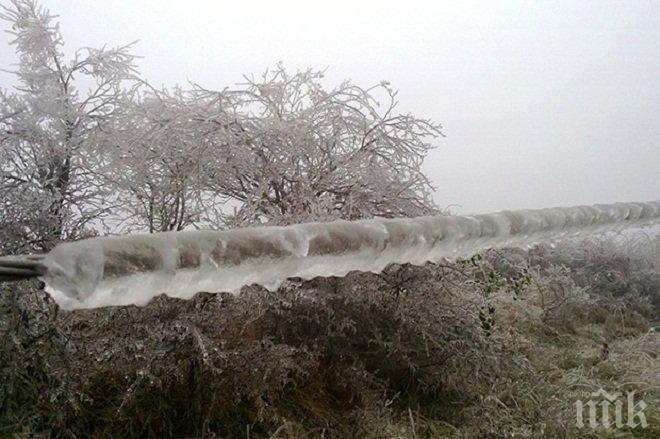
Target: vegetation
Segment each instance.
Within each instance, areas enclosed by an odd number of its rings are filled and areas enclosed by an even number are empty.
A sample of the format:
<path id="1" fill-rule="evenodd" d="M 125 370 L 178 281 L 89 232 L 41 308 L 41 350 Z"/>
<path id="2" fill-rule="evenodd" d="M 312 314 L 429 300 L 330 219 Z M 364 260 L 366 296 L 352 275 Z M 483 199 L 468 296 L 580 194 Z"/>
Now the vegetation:
<path id="1" fill-rule="evenodd" d="M 656 437 L 659 431 L 660 336 L 650 327 L 649 319 L 657 318 L 660 289 L 659 241 L 641 237 L 631 241 L 594 241 L 522 250 L 493 251 L 466 261 L 421 266 L 393 265 L 380 274 L 354 272 L 343 278 L 291 279 L 276 292 L 268 292 L 257 286 L 245 287 L 240 295 L 200 293 L 193 301 L 181 301 L 162 296 L 144 308 L 126 307 L 60 313 L 47 295 L 29 283 L 2 287 L 0 315 L 0 377 L 0 433 L 20 436 L 95 437 L 589 437 Z M 645 411 L 649 426 L 632 430 L 577 429 L 574 402 L 601 387 L 609 391 L 634 390 L 649 406 Z"/>
<path id="2" fill-rule="evenodd" d="M 419 266 L 392 265 L 379 274 L 354 272 L 343 278 L 290 279 L 274 293 L 249 285 L 237 295 L 205 291 L 188 302 L 161 296 L 145 307 L 117 307 L 64 313 L 34 281 L 0 287 L 0 436 L 23 437 L 466 437 L 660 437 L 660 338 L 654 330 L 660 310 L 660 241 L 643 237 L 489 252 L 464 261 Z M 438 212 L 421 165 L 441 127 L 435 122 L 396 112 L 396 93 L 386 81 L 365 89 L 349 82 L 328 89 L 318 71 L 289 72 L 281 66 L 235 87 L 213 92 L 198 85 L 156 90 L 139 77 L 131 45 L 110 49 L 82 49 L 67 59 L 56 18 L 33 0 L 10 0 L 0 16 L 10 26 L 19 60 L 14 91 L 0 91 L 0 255 L 49 250 L 60 241 L 107 233 L 177 231 L 193 227 L 292 223 L 325 219 L 410 216 Z M 646 403 L 647 428 L 608 430 L 577 428 L 573 403 L 600 388 L 610 391 L 634 390 Z"/>
<path id="3" fill-rule="evenodd" d="M 431 147 L 430 140 L 441 134 L 440 124 L 397 112 L 396 92 L 386 81 L 365 89 L 348 81 L 330 89 L 322 82 L 323 72 L 309 70 L 290 73 L 280 64 L 257 79 L 247 76 L 243 85 L 213 91 L 191 83 L 188 88 L 155 89 L 138 75 L 131 44 L 117 48 L 79 49 L 71 59 L 65 56 L 63 39 L 55 16 L 33 0 L 12 0 L 0 10 L 0 19 L 9 25 L 19 62 L 14 72 L 16 84 L 12 91 L 0 91 L 0 254 L 50 250 L 58 241 L 108 233 L 177 231 L 193 227 L 224 227 L 265 223 L 282 224 L 314 220 L 409 216 L 435 212 L 430 181 L 421 171 L 421 165 Z"/>

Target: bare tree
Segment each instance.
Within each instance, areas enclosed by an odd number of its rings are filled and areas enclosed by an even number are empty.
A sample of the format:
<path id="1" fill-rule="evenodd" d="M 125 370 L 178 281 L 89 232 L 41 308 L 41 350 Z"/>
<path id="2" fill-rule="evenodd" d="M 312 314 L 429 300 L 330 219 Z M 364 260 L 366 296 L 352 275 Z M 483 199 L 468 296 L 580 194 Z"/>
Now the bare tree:
<path id="1" fill-rule="evenodd" d="M 386 81 L 366 90 L 347 81 L 328 91 L 321 82 L 324 73 L 310 70 L 291 74 L 279 65 L 272 71 L 267 72 L 258 80 L 250 78 L 238 89 L 215 92 L 196 87 L 193 93 L 205 112 L 197 115 L 204 124 L 204 142 L 214 145 L 207 172 L 209 187 L 218 193 L 242 203 L 234 218 L 234 223 L 245 224 L 268 221 L 281 224 L 337 218 L 353 219 L 380 216 L 388 217 L 421 215 L 437 211 L 431 197 L 431 184 L 420 168 L 431 146 L 429 139 L 442 134 L 438 124 L 409 115 L 396 113 L 396 93 Z"/>
<path id="2" fill-rule="evenodd" d="M 122 88 L 122 82 L 133 77 L 135 57 L 129 53 L 130 45 L 112 49 L 84 48 L 76 51 L 72 59 L 67 60 L 63 52 L 63 40 L 55 17 L 33 0 L 11 0 L 10 5 L 2 8 L 1 18 L 10 23 L 13 41 L 19 60 L 15 73 L 18 83 L 13 92 L 0 91 L 0 197 L 7 200 L 12 192 L 15 203 L 9 211 L 5 202 L 0 207 L 0 214 L 10 221 L 9 215 L 23 209 L 23 214 L 14 219 L 39 217 L 38 225 L 21 224 L 24 240 L 36 249 L 46 249 L 59 239 L 74 237 L 81 232 L 86 224 L 95 219 L 105 210 L 95 170 L 97 163 L 103 155 L 107 138 L 102 130 L 121 109 L 118 104 L 125 92 Z M 30 194 L 25 200 L 15 194 Z"/>

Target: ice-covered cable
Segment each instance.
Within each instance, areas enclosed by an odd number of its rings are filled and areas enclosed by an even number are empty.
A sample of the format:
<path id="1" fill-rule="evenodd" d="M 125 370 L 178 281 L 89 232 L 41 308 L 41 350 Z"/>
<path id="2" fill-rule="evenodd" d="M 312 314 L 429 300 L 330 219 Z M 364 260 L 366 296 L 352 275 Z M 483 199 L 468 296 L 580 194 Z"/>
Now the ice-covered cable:
<path id="1" fill-rule="evenodd" d="M 256 283 L 272 290 L 287 278 L 296 277 L 307 279 L 319 276 L 342 276 L 353 270 L 379 272 L 391 263 L 421 263 L 469 256 L 489 248 L 517 247 L 579 235 L 651 225 L 660 223 L 660 201 L 644 203 L 629 203 L 513 211 L 467 216 L 439 216 L 300 224 L 284 227 L 260 227 L 222 231 L 191 231 L 95 238 L 59 245 L 47 255 L 43 262 L 47 269 L 43 278 L 47 290 L 64 309 L 71 309 L 133 304 L 142 305 L 161 293 L 180 298 L 190 298 L 199 292 L 237 291 L 243 286 Z"/>

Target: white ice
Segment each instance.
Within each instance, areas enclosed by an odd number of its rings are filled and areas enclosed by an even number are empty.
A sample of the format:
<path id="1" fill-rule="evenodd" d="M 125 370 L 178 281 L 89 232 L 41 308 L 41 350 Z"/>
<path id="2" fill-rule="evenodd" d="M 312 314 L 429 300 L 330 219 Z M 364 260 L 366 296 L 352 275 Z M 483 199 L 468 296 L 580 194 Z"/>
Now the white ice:
<path id="1" fill-rule="evenodd" d="M 63 309 L 73 309 L 132 304 L 143 305 L 159 294 L 188 299 L 200 292 L 238 291 L 241 287 L 255 283 L 274 290 L 288 277 L 308 279 L 320 276 L 343 276 L 353 270 L 379 272 L 391 263 L 410 263 L 415 264 L 469 256 L 489 248 L 524 247 L 536 243 L 607 231 L 616 231 L 632 227 L 643 227 L 660 223 L 660 201 L 645 203 L 632 203 L 511 211 L 470 216 L 439 216 L 300 224 L 286 227 L 261 227 L 221 231 L 191 231 L 96 238 L 58 245 L 44 260 L 48 272 L 43 277 L 47 290 Z"/>

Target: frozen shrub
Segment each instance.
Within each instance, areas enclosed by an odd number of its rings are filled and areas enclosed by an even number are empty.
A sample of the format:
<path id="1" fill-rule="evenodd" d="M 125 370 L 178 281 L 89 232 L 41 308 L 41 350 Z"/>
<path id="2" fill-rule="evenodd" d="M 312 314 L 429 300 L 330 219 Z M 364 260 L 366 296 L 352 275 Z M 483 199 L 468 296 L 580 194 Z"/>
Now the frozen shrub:
<path id="1" fill-rule="evenodd" d="M 290 280 L 274 294 L 256 286 L 245 288 L 240 296 L 201 294 L 189 302 L 160 297 L 145 308 L 128 307 L 61 313 L 44 293 L 34 289 L 20 293 L 5 290 L 2 295 L 2 335 L 10 342 L 3 344 L 0 359 L 5 399 L 0 405 L 0 417 L 4 430 L 76 434 L 93 432 L 100 435 L 204 435 L 212 431 L 228 435 L 239 434 L 233 429 L 253 425 L 252 434 L 271 432 L 288 419 L 308 419 L 311 427 L 321 425 L 329 431 L 347 427 L 326 420 L 326 413 L 343 413 L 356 429 L 364 410 L 381 410 L 383 397 L 392 400 L 392 408 L 400 409 L 429 399 L 463 397 L 497 374 L 497 361 L 477 318 L 474 289 L 461 291 L 442 283 L 443 276 L 454 278 L 459 275 L 430 264 L 426 267 L 392 266 L 382 274 L 352 273 L 345 277 L 302 281 Z"/>
<path id="2" fill-rule="evenodd" d="M 561 243 L 555 246 L 539 246 L 531 251 L 531 263 L 544 271 L 550 266 L 563 266 L 569 269 L 567 273 L 579 287 L 585 288 L 590 295 L 600 299 L 603 304 L 622 307 L 642 314 L 648 318 L 657 318 L 660 312 L 660 240 L 651 238 L 647 234 L 639 233 L 631 237 L 603 238 L 595 238 L 574 242 Z"/>
<path id="3" fill-rule="evenodd" d="M 379 274 L 353 272 L 342 278 L 290 279 L 273 293 L 255 285 L 244 288 L 240 295 L 200 293 L 189 302 L 161 296 L 145 307 L 121 307 L 61 313 L 45 293 L 29 282 L 0 287 L 0 434 L 31 436 L 245 437 L 296 437 L 579 437 L 571 403 L 588 389 L 634 386 L 648 402 L 654 401 L 649 390 L 657 373 L 655 351 L 659 335 L 646 331 L 646 321 L 627 303 L 580 284 L 593 273 L 584 267 L 605 264 L 604 254 L 595 253 L 596 261 L 575 261 L 579 256 L 563 256 L 558 247 L 490 252 L 464 261 L 420 266 L 392 265 Z M 625 269 L 634 277 L 648 266 L 646 257 Z"/>

